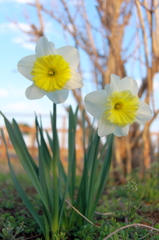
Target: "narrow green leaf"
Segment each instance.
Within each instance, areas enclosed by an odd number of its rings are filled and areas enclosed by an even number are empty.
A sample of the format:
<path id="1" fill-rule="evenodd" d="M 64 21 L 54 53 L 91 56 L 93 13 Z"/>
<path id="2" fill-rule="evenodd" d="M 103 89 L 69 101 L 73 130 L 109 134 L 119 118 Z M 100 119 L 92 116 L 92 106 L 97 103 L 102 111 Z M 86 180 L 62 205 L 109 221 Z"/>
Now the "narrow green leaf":
<path id="1" fill-rule="evenodd" d="M 45 214 L 49 221 L 51 227 L 52 223 L 50 222 L 52 222 L 51 218 L 53 210 L 53 203 L 52 198 L 53 198 L 51 181 L 50 172 L 50 167 L 51 157 L 46 143 L 43 134 L 43 132 L 42 123 L 40 127 L 38 121 L 37 116 L 35 120 L 36 126 L 36 137 L 38 145 L 39 159 L 39 176 L 40 184 L 45 195 L 47 202 L 48 207 L 49 205 L 49 211 L 45 210 Z"/>
<path id="2" fill-rule="evenodd" d="M 57 137 L 57 147 L 59 160 L 58 163 L 58 168 L 60 177 L 60 181 L 62 178 L 64 184 L 65 183 L 66 183 L 67 176 L 62 163 L 60 160 L 60 150 L 58 138 L 58 134 Z M 47 131 L 46 134 L 49 144 L 50 148 L 52 151 L 53 153 L 53 140 L 48 133 Z M 51 120 L 52 122 L 52 118 L 51 116 Z"/>
<path id="3" fill-rule="evenodd" d="M 90 176 L 93 162 L 94 156 L 95 158 L 96 143 L 98 139 L 98 138 L 95 131 L 94 130 L 92 125 L 89 129 L 89 133 L 87 152 L 85 149 L 84 162 L 84 166 L 82 178 L 78 195 L 76 203 L 79 204 L 78 201 L 81 202 L 80 208 L 79 210 L 82 214 L 86 215 L 86 212 L 88 208 L 89 202 L 88 202 L 90 191 Z M 85 135 L 85 131 L 83 131 L 84 136 Z M 83 119 L 85 116 L 86 115 L 83 115 Z M 83 127 L 84 128 L 85 128 L 84 124 Z M 82 197 L 80 197 L 81 195 Z M 81 198 L 81 200 L 79 199 Z"/>
<path id="4" fill-rule="evenodd" d="M 39 126 L 38 120 L 36 117 L 36 126 L 37 132 L 36 130 L 37 134 L 39 131 L 40 136 L 41 144 L 43 147 L 43 153 L 45 154 L 44 158 L 45 157 L 46 164 L 48 165 L 48 168 L 50 168 L 51 159 L 52 159 L 51 155 L 45 140 L 44 136 L 44 132 L 42 126 L 43 125 Z"/>
<path id="5" fill-rule="evenodd" d="M 99 176 L 98 176 L 100 180 L 97 193 L 96 196 L 93 207 L 92 206 L 93 210 L 91 211 L 95 211 L 95 209 L 97 205 L 102 193 L 105 186 L 106 181 L 108 177 L 111 164 L 112 155 L 113 143 L 114 135 L 112 134 L 110 135 L 109 135 L 107 139 L 108 143 L 108 147 L 107 149 L 105 158 L 103 163 L 102 166 Z"/>
<path id="6" fill-rule="evenodd" d="M 77 106 L 76 111 L 74 115 L 71 106 L 69 109 L 69 116 L 68 135 L 68 171 L 66 181 L 65 193 L 64 194 L 61 202 L 60 217 L 61 217 L 63 212 L 65 201 L 66 195 L 68 191 L 73 205 L 74 203 L 74 193 L 75 189 L 76 173 L 76 161 L 75 142 L 75 136 L 76 132 L 77 118 L 78 108 Z M 70 224 L 72 223 L 69 220 Z"/>
<path id="7" fill-rule="evenodd" d="M 4 142 L 7 154 L 7 157 L 10 171 L 13 182 L 16 189 L 20 197 L 23 201 L 25 205 L 37 223 L 41 229 L 44 235 L 45 235 L 45 231 L 43 222 L 35 210 L 27 196 L 21 186 L 15 174 L 11 163 L 10 160 L 8 152 L 7 146 L 3 132 L 3 130 L 1 130 L 2 137 Z"/>
<path id="8" fill-rule="evenodd" d="M 100 155 L 98 161 L 99 165 L 98 166 L 98 170 L 96 174 L 97 175 L 96 179 L 96 183 L 94 187 L 95 192 L 98 192 L 96 191 L 100 188 L 99 187 L 101 179 L 102 170 L 103 168 L 103 164 L 106 154 L 108 147 L 108 141 L 106 141 L 102 148 L 100 152 Z"/>
<path id="9" fill-rule="evenodd" d="M 68 135 L 68 178 L 69 190 L 72 204 L 74 204 L 74 196 L 75 184 L 76 178 L 75 180 L 76 168 L 76 161 L 75 144 L 75 140 L 76 128 L 75 117 L 72 110 L 71 106 L 70 105 L 69 114 L 69 118 Z"/>
<path id="10" fill-rule="evenodd" d="M 36 164 L 32 158 L 28 150 L 24 140 L 22 134 L 18 125 L 16 121 L 15 120 L 14 118 L 13 120 L 13 126 L 15 130 L 17 136 L 19 140 L 23 146 L 25 150 L 27 155 L 28 155 L 29 160 L 30 158 L 30 162 L 31 162 L 34 169 L 37 175 L 38 175 L 38 168 Z"/>
<path id="11" fill-rule="evenodd" d="M 83 173 L 81 179 L 80 185 L 79 187 L 77 196 L 76 201 L 74 204 L 75 208 L 79 210 L 82 214 L 85 214 L 85 211 L 87 203 L 88 194 L 87 190 L 88 178 L 88 165 L 86 155 L 86 139 L 85 122 L 85 112 L 83 109 L 82 116 L 82 121 L 83 139 L 83 144 L 84 158 L 84 162 Z M 81 220 L 81 217 L 74 211 L 72 211 L 70 219 L 70 225 L 75 221 L 80 218 Z"/>
<path id="12" fill-rule="evenodd" d="M 94 198 L 95 193 L 94 190 L 96 188 L 94 188 L 96 181 L 96 177 L 97 173 L 96 175 L 98 165 L 98 161 L 97 157 L 99 148 L 98 149 L 99 145 L 100 139 L 98 135 L 96 133 L 96 136 L 94 140 L 94 144 L 92 146 L 94 149 L 94 153 L 92 158 L 93 160 L 92 162 L 91 160 L 90 169 L 89 185 L 88 188 L 89 186 L 88 192 L 88 194 L 89 192 L 88 197 L 87 214 L 85 216 L 89 219 L 91 219 L 92 213 L 92 206 Z"/>
<path id="13" fill-rule="evenodd" d="M 17 155 L 23 166 L 28 175 L 32 182 L 40 197 L 46 208 L 49 210 L 47 204 L 46 198 L 44 194 L 40 185 L 38 177 L 36 172 L 24 147 L 19 140 L 17 136 L 16 130 L 15 130 L 5 116 L 3 114 L 4 118 L 5 124 L 9 135 L 12 143 Z"/>
<path id="14" fill-rule="evenodd" d="M 74 117 L 75 115 L 75 125 L 77 125 L 78 121 L 78 114 L 79 106 L 77 106 L 75 112 Z"/>
<path id="15" fill-rule="evenodd" d="M 45 131 L 49 144 L 51 151 L 53 148 L 53 139 L 52 139 L 47 131 Z M 52 117 L 51 118 L 52 120 Z"/>
<path id="16" fill-rule="evenodd" d="M 54 205 L 53 220 L 53 227 L 54 233 L 58 233 L 59 227 L 59 191 L 58 186 L 59 188 L 58 177 L 58 163 L 59 155 L 58 142 L 57 131 L 56 122 L 57 118 L 56 109 L 56 104 L 53 104 L 53 120 L 52 125 L 53 143 L 53 150 L 52 148 L 53 154 L 53 160 L 52 164 L 53 176 L 53 187 L 54 191 L 53 200 Z"/>

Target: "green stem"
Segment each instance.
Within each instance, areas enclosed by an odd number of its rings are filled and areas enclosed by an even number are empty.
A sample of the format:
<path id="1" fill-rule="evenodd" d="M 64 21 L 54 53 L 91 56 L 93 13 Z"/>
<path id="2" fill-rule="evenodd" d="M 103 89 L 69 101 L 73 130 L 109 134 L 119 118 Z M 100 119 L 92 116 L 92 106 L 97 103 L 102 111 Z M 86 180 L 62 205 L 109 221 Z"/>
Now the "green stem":
<path id="1" fill-rule="evenodd" d="M 58 161 L 57 144 L 57 137 L 56 120 L 56 104 L 54 104 L 53 107 L 53 140 L 53 188 L 54 192 L 53 197 L 54 206 L 53 223 L 52 229 L 54 234 L 57 234 L 59 229 L 58 222 L 59 204 L 58 184 Z"/>
<path id="2" fill-rule="evenodd" d="M 50 236 L 49 235 L 45 235 L 45 240 L 50 240 Z"/>
<path id="3" fill-rule="evenodd" d="M 128 223 L 126 224 L 129 224 L 129 220 L 130 210 L 130 190 L 129 188 L 128 197 Z M 126 239 L 128 239 L 129 228 L 127 228 L 126 233 Z"/>
<path id="4" fill-rule="evenodd" d="M 92 212 L 92 204 L 93 206 L 92 201 L 93 203 L 92 199 L 94 199 L 94 188 L 96 177 L 96 173 L 98 161 L 97 157 L 98 153 L 98 150 L 100 138 L 97 136 L 92 144 L 94 147 L 94 152 L 92 167 L 90 177 L 89 189 L 88 204 L 88 211 L 86 215 L 86 216 L 88 219 L 92 219 L 94 212 L 93 210 Z"/>

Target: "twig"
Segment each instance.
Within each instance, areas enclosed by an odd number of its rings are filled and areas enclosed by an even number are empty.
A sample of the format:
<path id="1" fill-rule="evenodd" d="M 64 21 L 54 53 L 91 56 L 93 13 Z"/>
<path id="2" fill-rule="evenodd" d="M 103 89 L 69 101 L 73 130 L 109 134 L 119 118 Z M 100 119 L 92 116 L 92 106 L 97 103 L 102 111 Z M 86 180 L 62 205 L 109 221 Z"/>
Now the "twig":
<path id="1" fill-rule="evenodd" d="M 115 214 L 113 212 L 107 213 L 103 213 L 95 211 L 95 215 L 96 214 L 105 216 Z"/>
<path id="2" fill-rule="evenodd" d="M 141 2 L 138 0 L 135 1 L 137 2 L 142 6 L 149 12 L 154 12 L 154 10 L 152 9 L 147 8 L 147 6 L 146 6 Z M 156 7 L 157 7 L 157 6 L 156 5 Z"/>
<path id="3" fill-rule="evenodd" d="M 66 201 L 76 212 L 80 215 L 88 222 L 94 226 L 99 228 L 100 227 L 96 225 L 88 219 L 82 214 L 74 207 L 72 205 L 69 201 L 65 199 L 65 203 Z"/>
<path id="4" fill-rule="evenodd" d="M 139 238 L 139 240 L 141 240 L 145 238 L 146 236 L 150 235 L 150 233 L 154 230 L 152 229 L 151 228 L 150 232 L 143 236 L 144 237 Z"/>
<path id="5" fill-rule="evenodd" d="M 134 223 L 129 225 L 128 225 L 120 228 L 115 231 L 107 236 L 107 237 L 102 240 L 107 240 L 108 239 L 115 234 L 120 231 L 127 228 L 132 227 L 139 227 L 137 226 L 142 227 L 143 227 L 151 229 L 159 232 L 159 229 L 157 229 L 153 227 L 143 224 Z"/>
<path id="6" fill-rule="evenodd" d="M 30 238 L 30 240 L 37 237 L 41 236 L 42 235 L 37 235 L 35 236 L 34 236 L 27 238 L 23 239 L 25 240 L 29 240 Z"/>

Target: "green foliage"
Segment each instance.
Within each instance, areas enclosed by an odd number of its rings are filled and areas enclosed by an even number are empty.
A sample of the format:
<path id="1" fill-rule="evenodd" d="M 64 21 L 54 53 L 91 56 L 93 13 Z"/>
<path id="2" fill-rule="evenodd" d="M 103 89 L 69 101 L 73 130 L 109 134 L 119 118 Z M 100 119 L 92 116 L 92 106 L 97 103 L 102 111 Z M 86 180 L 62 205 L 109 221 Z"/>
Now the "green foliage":
<path id="1" fill-rule="evenodd" d="M 0 175 L 0 179 L 9 183 L 0 193 L 0 197 L 4 197 L 8 200 L 0 202 L 0 207 L 11 212 L 16 208 L 19 209 L 14 214 L 6 213 L 1 215 L 0 226 L 0 235 L 2 239 L 20 239 L 22 233 L 27 236 L 33 233 L 38 237 L 34 239 L 43 239 L 42 234 L 46 240 L 84 240 L 97 239 L 102 240 L 108 235 L 117 229 L 129 223 L 144 223 L 154 226 L 154 220 L 149 217 L 149 213 L 158 211 L 159 187 L 159 167 L 156 162 L 141 181 L 137 174 L 128 177 L 129 181 L 125 185 L 117 186 L 105 185 L 109 172 L 111 160 L 113 141 L 112 136 L 108 136 L 106 144 L 102 145 L 94 127 L 89 128 L 86 124 L 84 114 L 82 118 L 83 132 L 83 140 L 84 162 L 83 172 L 81 176 L 77 176 L 76 169 L 76 145 L 75 141 L 77 124 L 77 109 L 74 114 L 70 107 L 69 112 L 68 141 L 68 168 L 66 172 L 60 160 L 60 149 L 56 124 L 56 108 L 54 104 L 54 116 L 51 115 L 52 131 L 52 137 L 46 133 L 47 139 L 45 138 L 41 121 L 36 117 L 35 121 L 36 125 L 36 135 L 39 152 L 38 164 L 32 158 L 28 151 L 18 126 L 14 119 L 12 124 L 4 117 L 9 134 L 19 158 L 28 176 L 27 178 L 23 176 L 17 178 L 8 155 L 8 160 L 11 176 L 15 186 L 20 196 L 30 213 L 28 213 L 16 196 L 11 183 L 7 176 Z M 128 228 L 113 235 L 111 239 L 118 240 L 139 239 L 144 237 L 144 239 L 159 239 L 157 234 L 144 228 Z M 77 211 L 79 212 L 95 223 L 98 227 L 90 225 Z M 107 216 L 94 215 L 96 208 L 98 212 L 113 213 Z M 32 188 L 34 194 L 30 194 L 27 190 L 28 184 Z M 70 205 L 68 209 L 68 204 L 65 199 L 77 210 L 76 212 Z M 101 199 L 103 190 L 105 191 Z M 158 228 L 157 222 L 155 227 Z M 24 222 L 23 226 L 20 224 Z"/>
<path id="2" fill-rule="evenodd" d="M 69 108 L 68 142 L 68 168 L 66 173 L 64 168 L 60 159 L 60 149 L 56 124 L 56 104 L 54 104 L 54 112 L 53 117 L 51 114 L 52 136 L 47 135 L 47 139 L 45 138 L 41 120 L 40 118 L 40 124 L 37 117 L 35 118 L 36 130 L 36 136 L 39 154 L 38 161 L 38 165 L 31 156 L 24 141 L 19 127 L 14 118 L 12 123 L 12 125 L 2 113 L 10 138 L 18 157 L 34 187 L 38 195 L 42 211 L 40 215 L 23 188 L 15 173 L 8 154 L 8 162 L 12 179 L 20 197 L 31 214 L 39 226 L 46 240 L 54 239 L 55 240 L 59 239 L 59 231 L 62 225 L 65 230 L 69 230 L 73 225 L 77 224 L 81 226 L 85 225 L 85 220 L 78 212 L 90 220 L 93 220 L 94 212 L 101 196 L 108 176 L 111 162 L 113 143 L 113 135 L 110 135 L 107 139 L 106 143 L 102 145 L 95 129 L 91 127 L 86 126 L 84 112 L 82 117 L 83 133 L 84 167 L 82 175 L 78 187 L 75 185 L 77 176 L 76 175 L 76 143 L 75 139 L 76 135 L 78 107 L 74 114 L 71 107 Z M 74 208 L 67 210 L 66 199 Z M 6 145 L 3 133 L 2 131 L 2 136 Z M 8 207 L 13 207 L 10 202 Z M 86 130 L 89 133 L 87 138 Z M 50 143 L 48 147 L 47 141 Z"/>
<path id="3" fill-rule="evenodd" d="M 0 228 L 1 230 L 0 237 L 5 240 L 17 240 L 15 239 L 19 240 L 23 238 L 21 237 L 16 236 L 18 235 L 23 231 L 24 227 L 24 222 L 21 222 L 18 227 L 17 225 L 16 225 L 14 217 L 10 216 L 8 216 L 4 214 L 0 216 Z"/>
<path id="4" fill-rule="evenodd" d="M 95 214 L 93 221 L 98 227 L 92 225 L 88 223 L 80 224 L 73 224 L 69 229 L 65 229 L 65 225 L 61 225 L 60 229 L 59 234 L 56 234 L 56 239 L 63 240 L 72 240 L 76 239 L 80 240 L 87 239 L 97 240 L 102 240 L 109 234 L 123 226 L 127 225 L 126 221 L 128 216 L 128 197 L 129 193 L 128 190 L 131 183 L 131 178 L 137 185 L 138 190 L 140 185 L 144 191 L 144 187 L 147 181 L 147 177 L 144 179 L 138 180 L 134 175 L 129 178 L 129 182 L 130 183 L 118 186 L 107 185 L 98 206 L 96 210 L 102 213 L 113 213 L 110 215 L 105 216 L 103 215 Z M 3 178 L 3 174 L 0 174 L 0 178 L 5 180 L 1 183 L 0 188 L 2 189 L 1 194 L 1 198 L 5 200 L 0 202 L 0 208 L 4 209 L 5 213 L 1 215 L 6 220 L 0 221 L 1 224 L 8 221 L 15 225 L 14 229 L 19 226 L 20 226 L 21 222 L 24 222 L 23 232 L 20 233 L 17 237 L 21 236 L 22 234 L 26 235 L 24 239 L 30 236 L 37 236 L 36 240 L 38 239 L 43 240 L 41 233 L 42 233 L 36 223 L 19 200 L 11 184 L 8 180 L 9 176 Z M 158 212 L 158 208 L 156 204 L 152 204 L 146 201 L 149 199 L 143 197 L 141 198 L 141 192 L 137 190 L 138 191 L 132 191 L 129 201 L 130 203 L 130 210 L 133 209 L 133 206 L 140 206 L 135 208 L 135 212 L 129 218 L 129 223 L 142 223 L 159 228 L 158 223 L 154 224 L 155 219 L 154 217 Z M 144 239 L 149 240 L 155 240 L 159 239 L 159 236 L 157 232 L 149 230 L 145 228 L 133 227 L 129 228 L 128 235 L 126 229 L 119 232 L 110 239 L 121 239 L 126 240 L 131 239 L 135 239 L 137 240 L 144 237 Z M 36 206 L 37 212 L 41 211 L 41 204 L 38 196 L 33 189 L 28 180 L 26 176 L 20 176 L 20 178 L 24 187 L 25 191 L 28 191 L 29 196 L 28 197 L 32 202 L 34 207 Z M 13 208 L 6 209 L 3 202 L 7 202 L 12 200 Z M 74 188 L 79 187 L 79 180 L 77 177 L 77 183 Z M 5 191 L 3 191 L 3 184 L 5 187 Z M 67 213 L 70 214 L 70 208 Z M 1 225 L 0 229 L 2 229 Z"/>

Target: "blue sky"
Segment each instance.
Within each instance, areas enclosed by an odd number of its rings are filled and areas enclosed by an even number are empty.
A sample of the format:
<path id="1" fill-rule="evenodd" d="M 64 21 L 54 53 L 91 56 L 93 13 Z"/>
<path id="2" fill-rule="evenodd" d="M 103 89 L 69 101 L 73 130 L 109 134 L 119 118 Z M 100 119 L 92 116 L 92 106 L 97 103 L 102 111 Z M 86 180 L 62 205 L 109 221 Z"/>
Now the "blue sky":
<path id="1" fill-rule="evenodd" d="M 10 20 L 16 20 L 25 30 L 29 29 L 28 23 L 26 24 L 22 14 L 24 10 L 24 3 L 29 1 L 22 1 L 19 0 L 15 1 L 0 1 L 0 22 L 1 44 L 1 52 L 0 59 L 1 65 L 0 69 L 1 73 L 0 88 L 0 109 L 9 119 L 14 118 L 18 121 L 32 125 L 34 124 L 34 111 L 38 114 L 42 114 L 45 127 L 49 126 L 49 115 L 52 110 L 52 103 L 46 96 L 41 99 L 32 101 L 28 100 L 25 96 L 25 89 L 30 85 L 29 81 L 22 76 L 17 70 L 17 64 L 20 59 L 30 54 L 34 54 L 35 44 L 28 41 L 27 36 L 20 31 Z M 57 48 L 62 46 L 67 45 L 65 41 L 61 36 L 58 30 L 58 26 L 54 24 L 54 27 L 51 22 L 47 22 L 45 32 L 49 40 L 54 42 Z M 58 104 L 58 111 L 59 115 L 66 115 L 66 111 L 63 107 L 63 104 Z M 72 101 L 71 91 L 69 97 L 64 105 L 70 105 Z M 33 16 L 32 8 L 30 6 L 29 10 L 29 14 L 33 17 L 33 21 L 36 22 L 36 17 Z M 3 120 L 0 116 L 0 126 L 4 125 L 3 124 Z"/>
<path id="2" fill-rule="evenodd" d="M 17 68 L 17 62 L 22 58 L 30 54 L 34 54 L 35 44 L 28 41 L 27 36 L 20 31 L 10 20 L 14 20 L 20 23 L 21 27 L 27 30 L 29 26 L 23 16 L 23 12 L 29 13 L 33 22 L 37 23 L 37 17 L 31 6 L 26 11 L 25 4 L 27 2 L 33 2 L 33 0 L 0 0 L 0 26 L 1 46 L 0 63 L 1 61 L 0 69 L 1 73 L 0 84 L 0 109 L 9 119 L 14 118 L 19 122 L 27 123 L 33 126 L 34 120 L 34 111 L 38 114 L 42 114 L 45 127 L 49 126 L 49 114 L 52 109 L 52 103 L 46 96 L 39 100 L 30 101 L 25 96 L 25 90 L 30 84 L 28 80 L 18 73 Z M 54 42 L 57 48 L 66 45 L 74 45 L 69 38 L 65 39 L 57 24 L 52 22 L 46 18 L 45 33 L 46 37 L 51 41 Z M 96 90 L 96 86 L 91 84 L 88 80 L 90 76 L 87 68 L 84 77 L 84 81 L 83 96 L 87 93 L 93 90 Z M 127 65 L 128 75 L 134 77 L 140 85 L 140 80 L 138 76 L 138 72 L 134 72 L 132 68 L 133 62 L 132 62 Z M 154 87 L 156 91 L 155 98 L 157 107 L 159 100 L 157 93 L 159 89 L 159 75 L 157 74 L 155 78 L 155 83 Z M 63 108 L 63 104 L 57 106 L 59 115 L 66 115 L 65 109 Z M 81 62 L 85 65 L 88 58 L 81 51 Z M 70 92 L 69 97 L 65 103 L 66 106 L 72 103 L 72 95 Z M 132 33 L 134 28 L 133 18 L 130 27 L 126 33 Z M 152 130 L 158 131 L 158 120 L 153 126 Z M 91 18 L 93 15 L 93 4 L 91 4 L 92 9 L 88 12 Z M 3 126 L 3 120 L 0 116 L 0 126 Z M 126 37 L 125 43 L 128 42 Z M 72 105 L 75 107 L 76 103 Z"/>

